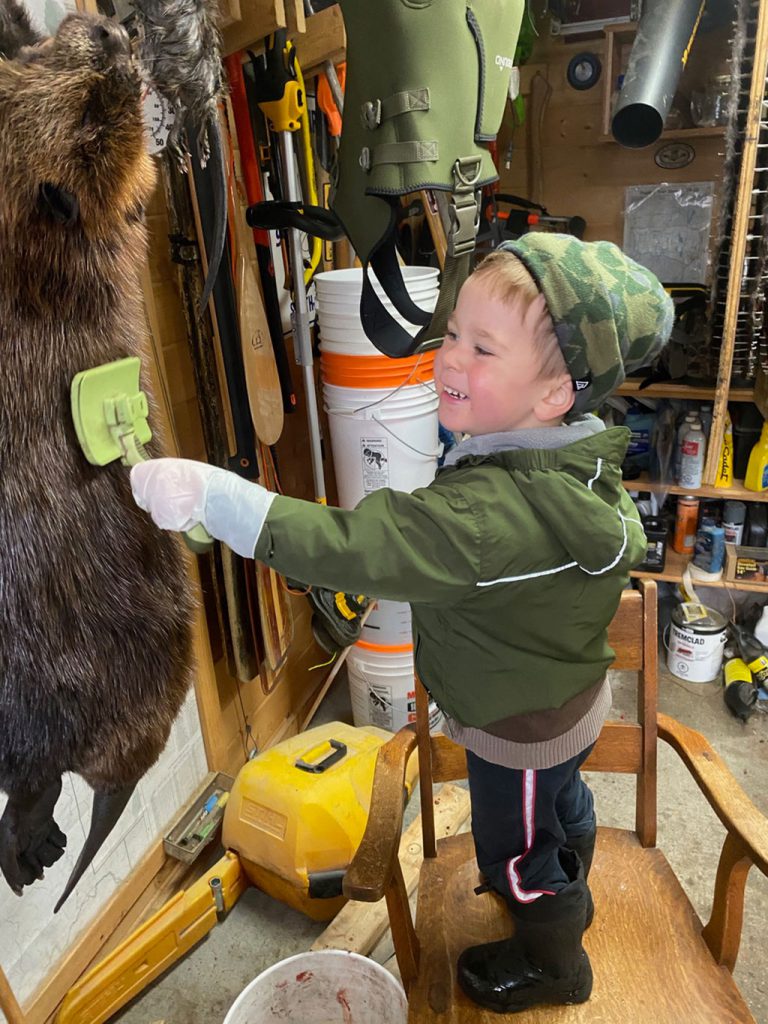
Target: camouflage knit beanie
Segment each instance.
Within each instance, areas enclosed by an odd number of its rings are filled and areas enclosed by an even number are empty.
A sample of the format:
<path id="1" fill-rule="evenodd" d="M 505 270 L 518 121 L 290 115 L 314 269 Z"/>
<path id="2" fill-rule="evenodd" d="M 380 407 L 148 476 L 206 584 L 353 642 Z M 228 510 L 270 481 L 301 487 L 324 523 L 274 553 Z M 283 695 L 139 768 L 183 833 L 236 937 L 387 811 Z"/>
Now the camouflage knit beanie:
<path id="1" fill-rule="evenodd" d="M 597 409 L 624 380 L 628 372 L 649 364 L 668 341 L 673 325 L 673 302 L 654 274 L 627 256 L 611 242 L 583 242 L 570 235 L 530 232 L 517 240 L 502 243 L 500 248 L 512 252 L 522 261 L 544 296 L 567 367 L 574 381 L 575 397 L 572 413 L 581 413 Z"/>

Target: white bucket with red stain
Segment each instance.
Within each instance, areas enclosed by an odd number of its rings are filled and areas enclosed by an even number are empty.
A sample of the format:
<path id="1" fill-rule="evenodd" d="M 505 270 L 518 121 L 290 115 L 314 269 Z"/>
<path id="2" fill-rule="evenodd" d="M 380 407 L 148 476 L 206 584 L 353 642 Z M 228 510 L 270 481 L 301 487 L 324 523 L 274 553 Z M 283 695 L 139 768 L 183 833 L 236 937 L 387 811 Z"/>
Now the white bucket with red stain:
<path id="1" fill-rule="evenodd" d="M 223 1024 L 364 1024 L 407 1024 L 407 1001 L 402 985 L 388 970 L 369 958 L 342 950 L 321 950 L 299 954 L 278 962 L 257 976 L 244 990 L 229 1010 Z"/>

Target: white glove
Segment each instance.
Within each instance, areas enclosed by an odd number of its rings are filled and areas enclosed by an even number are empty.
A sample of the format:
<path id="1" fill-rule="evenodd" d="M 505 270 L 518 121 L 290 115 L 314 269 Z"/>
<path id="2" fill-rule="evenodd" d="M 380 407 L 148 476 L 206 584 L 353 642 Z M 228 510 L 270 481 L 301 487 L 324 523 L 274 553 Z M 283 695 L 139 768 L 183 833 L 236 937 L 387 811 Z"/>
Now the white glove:
<path id="1" fill-rule="evenodd" d="M 148 512 L 158 527 L 169 530 L 184 531 L 201 522 L 211 534 L 245 557 L 252 557 L 270 506 L 276 495 L 223 469 L 191 460 L 164 458 L 139 463 L 131 469 L 131 482 L 134 499 L 139 507 Z"/>

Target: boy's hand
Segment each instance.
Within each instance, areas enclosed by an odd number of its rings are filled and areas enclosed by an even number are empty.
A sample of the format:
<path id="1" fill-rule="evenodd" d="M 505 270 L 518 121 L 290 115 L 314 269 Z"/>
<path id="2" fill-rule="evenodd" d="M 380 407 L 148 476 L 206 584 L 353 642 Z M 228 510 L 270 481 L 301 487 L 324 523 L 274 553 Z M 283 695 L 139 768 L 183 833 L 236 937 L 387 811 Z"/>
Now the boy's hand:
<path id="1" fill-rule="evenodd" d="M 134 499 L 139 507 L 148 512 L 158 527 L 165 530 L 186 531 L 199 522 L 206 526 L 204 518 L 206 494 L 211 477 L 215 474 L 225 472 L 216 467 L 190 460 L 171 458 L 159 458 L 140 463 L 133 467 L 131 473 L 131 483 Z"/>
<path id="2" fill-rule="evenodd" d="M 237 553 L 245 557 L 253 557 L 254 549 L 275 494 L 226 470 L 196 461 L 172 458 L 161 458 L 140 463 L 131 469 L 131 482 L 134 499 L 139 507 L 148 512 L 159 528 L 183 532 L 200 522 L 212 536 L 224 542 Z"/>

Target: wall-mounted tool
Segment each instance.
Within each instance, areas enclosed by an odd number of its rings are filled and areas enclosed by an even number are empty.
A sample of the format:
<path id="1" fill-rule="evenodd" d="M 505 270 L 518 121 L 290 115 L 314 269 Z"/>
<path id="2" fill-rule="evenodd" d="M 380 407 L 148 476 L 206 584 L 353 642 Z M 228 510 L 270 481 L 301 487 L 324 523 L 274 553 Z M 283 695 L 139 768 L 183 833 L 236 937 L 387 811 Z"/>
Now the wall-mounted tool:
<path id="1" fill-rule="evenodd" d="M 253 57 L 252 66 L 256 100 L 278 136 L 282 160 L 282 184 L 288 207 L 298 214 L 304 212 L 294 144 L 294 133 L 300 131 L 302 118 L 306 118 L 306 98 L 297 64 L 295 48 L 283 29 L 268 38 L 263 57 Z M 312 467 L 316 500 L 325 505 L 326 498 L 318 408 L 314 374 L 301 235 L 298 227 L 292 225 L 289 229 L 290 243 L 290 257 L 293 285 L 295 355 L 302 368 L 305 387 Z M 248 223 L 254 226 L 266 226 L 254 211 L 259 207 L 249 209 Z M 328 212 L 316 207 L 319 216 Z"/>
<path id="2" fill-rule="evenodd" d="M 225 61 L 232 109 L 240 152 L 241 168 L 247 201 L 249 205 L 264 201 L 264 189 L 262 181 L 262 162 L 257 151 L 258 140 L 256 121 L 263 122 L 263 117 L 255 103 L 251 104 L 248 93 L 253 84 L 245 77 L 241 52 L 228 55 Z M 289 360 L 284 340 L 280 306 L 268 231 L 254 228 L 253 232 L 265 311 L 281 388 L 284 414 L 295 412 L 296 401 Z M 262 151 L 266 159 L 267 147 L 263 147 Z"/>
<path id="3" fill-rule="evenodd" d="M 236 295 L 231 271 L 232 261 L 228 240 L 225 245 L 225 256 L 215 280 L 212 295 L 226 381 L 227 397 L 232 417 L 236 449 L 229 459 L 227 468 L 248 479 L 258 479 L 258 467 L 242 355 Z M 210 238 L 217 213 L 217 201 L 208 175 L 204 173 L 194 149 L 190 155 L 193 192 L 199 215 L 203 238 Z"/>
<path id="4" fill-rule="evenodd" d="M 523 197 L 505 193 L 493 192 L 484 197 L 480 226 L 477 239 L 478 251 L 490 243 L 494 248 L 504 240 L 517 238 L 531 230 L 546 230 L 570 234 L 582 240 L 586 227 L 586 220 L 579 216 L 557 216 L 550 214 L 546 207 Z"/>

